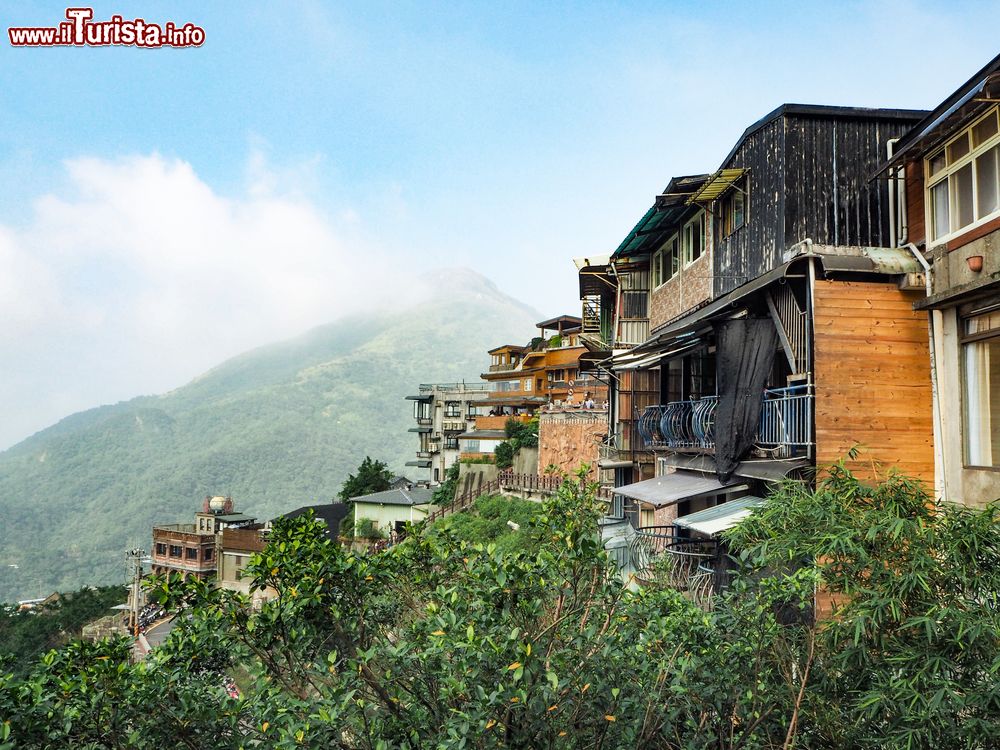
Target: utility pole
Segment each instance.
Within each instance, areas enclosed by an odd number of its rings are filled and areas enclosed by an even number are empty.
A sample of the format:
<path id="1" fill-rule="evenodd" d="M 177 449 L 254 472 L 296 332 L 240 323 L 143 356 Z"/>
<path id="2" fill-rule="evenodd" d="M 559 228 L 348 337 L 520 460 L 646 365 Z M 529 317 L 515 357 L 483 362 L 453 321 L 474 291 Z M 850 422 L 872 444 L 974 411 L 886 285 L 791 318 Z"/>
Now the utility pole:
<path id="1" fill-rule="evenodd" d="M 138 547 L 126 552 L 126 561 L 130 583 L 130 600 L 129 631 L 134 638 L 139 636 L 139 613 L 142 608 L 140 600 L 142 593 L 141 580 L 142 582 L 143 569 L 142 565 L 146 552 Z"/>

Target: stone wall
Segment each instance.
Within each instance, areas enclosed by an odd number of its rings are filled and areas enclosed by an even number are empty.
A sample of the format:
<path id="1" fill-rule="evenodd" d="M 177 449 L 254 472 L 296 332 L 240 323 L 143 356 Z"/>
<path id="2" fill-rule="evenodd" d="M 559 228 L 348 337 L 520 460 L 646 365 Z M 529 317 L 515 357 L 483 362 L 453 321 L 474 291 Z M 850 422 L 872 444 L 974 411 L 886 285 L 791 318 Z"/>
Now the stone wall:
<path id="1" fill-rule="evenodd" d="M 538 468 L 542 472 L 552 464 L 562 471 L 572 474 L 582 462 L 592 466 L 592 475 L 596 477 L 596 466 L 598 459 L 598 446 L 601 440 L 607 433 L 607 412 L 602 410 L 580 411 L 543 413 L 540 418 Z"/>

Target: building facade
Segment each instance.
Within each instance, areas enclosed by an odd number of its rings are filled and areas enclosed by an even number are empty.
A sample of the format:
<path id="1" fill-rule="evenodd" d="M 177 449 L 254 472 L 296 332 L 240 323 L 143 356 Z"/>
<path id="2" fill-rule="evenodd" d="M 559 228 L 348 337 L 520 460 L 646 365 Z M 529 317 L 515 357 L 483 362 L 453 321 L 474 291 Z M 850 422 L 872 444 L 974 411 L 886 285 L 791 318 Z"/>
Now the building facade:
<path id="1" fill-rule="evenodd" d="M 153 526 L 152 564 L 150 569 L 156 574 L 179 573 L 185 577 L 192 576 L 203 579 L 215 579 L 218 566 L 217 537 L 227 528 L 237 529 L 254 526 L 257 520 L 253 517 L 235 512 L 232 497 L 210 496 L 204 499 L 201 511 L 195 514 L 195 522 L 186 524 L 162 524 Z"/>
<path id="2" fill-rule="evenodd" d="M 428 472 L 425 476 L 418 479 L 418 484 L 434 486 L 445 480 L 445 471 L 458 461 L 461 450 L 459 436 L 475 428 L 476 420 L 482 411 L 481 402 L 488 397 L 488 383 L 454 383 L 420 384 L 417 395 L 407 396 L 414 403 L 414 419 L 417 424 L 408 431 L 416 434 L 419 440 L 416 460 L 408 461 L 406 465 Z"/>
<path id="3" fill-rule="evenodd" d="M 935 494 L 948 500 L 978 507 L 1000 497 L 1000 107 L 1000 55 L 962 85 L 898 141 L 880 177 L 887 177 L 895 196 L 893 217 L 895 245 L 909 248 L 928 269 L 926 297 L 916 303 L 930 331 L 930 347 L 934 357 Z"/>

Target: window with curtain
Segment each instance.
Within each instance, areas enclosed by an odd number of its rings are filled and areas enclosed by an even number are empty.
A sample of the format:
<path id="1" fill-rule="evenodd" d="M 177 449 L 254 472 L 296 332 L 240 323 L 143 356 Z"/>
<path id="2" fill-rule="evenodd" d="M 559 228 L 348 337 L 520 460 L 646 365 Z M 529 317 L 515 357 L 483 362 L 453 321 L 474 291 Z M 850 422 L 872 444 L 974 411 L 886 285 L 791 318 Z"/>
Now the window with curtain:
<path id="1" fill-rule="evenodd" d="M 1000 468 L 1000 310 L 965 318 L 962 322 L 963 329 L 962 346 L 964 433 L 965 466 L 972 466 Z"/>

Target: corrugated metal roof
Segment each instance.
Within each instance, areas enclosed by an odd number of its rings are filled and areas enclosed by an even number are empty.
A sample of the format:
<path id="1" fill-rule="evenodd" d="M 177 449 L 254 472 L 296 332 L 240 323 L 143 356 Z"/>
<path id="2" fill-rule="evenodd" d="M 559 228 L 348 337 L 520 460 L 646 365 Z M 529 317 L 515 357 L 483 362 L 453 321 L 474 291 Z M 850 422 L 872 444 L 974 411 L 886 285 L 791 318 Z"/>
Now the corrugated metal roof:
<path id="1" fill-rule="evenodd" d="M 666 475 L 613 489 L 614 493 L 658 507 L 676 504 L 685 500 L 712 495 L 729 493 L 748 489 L 748 485 L 738 482 L 721 483 L 716 479 L 682 471 L 677 471 Z"/>
<path id="2" fill-rule="evenodd" d="M 708 203 L 714 200 L 727 190 L 745 174 L 746 170 L 741 168 L 720 169 L 710 177 L 701 188 L 686 200 L 686 205 L 697 203 Z"/>
<path id="3" fill-rule="evenodd" d="M 389 505 L 421 505 L 430 503 L 433 495 L 433 490 L 429 488 L 416 487 L 411 489 L 399 488 L 360 496 L 346 500 L 345 503 L 355 503 Z M 430 466 L 430 460 L 426 464 Z"/>
<path id="4" fill-rule="evenodd" d="M 763 505 L 765 501 L 759 497 L 751 496 L 745 496 L 676 519 L 675 524 L 680 527 L 685 528 L 710 536 L 714 536 L 733 527 L 752 513 L 754 509 Z"/>

